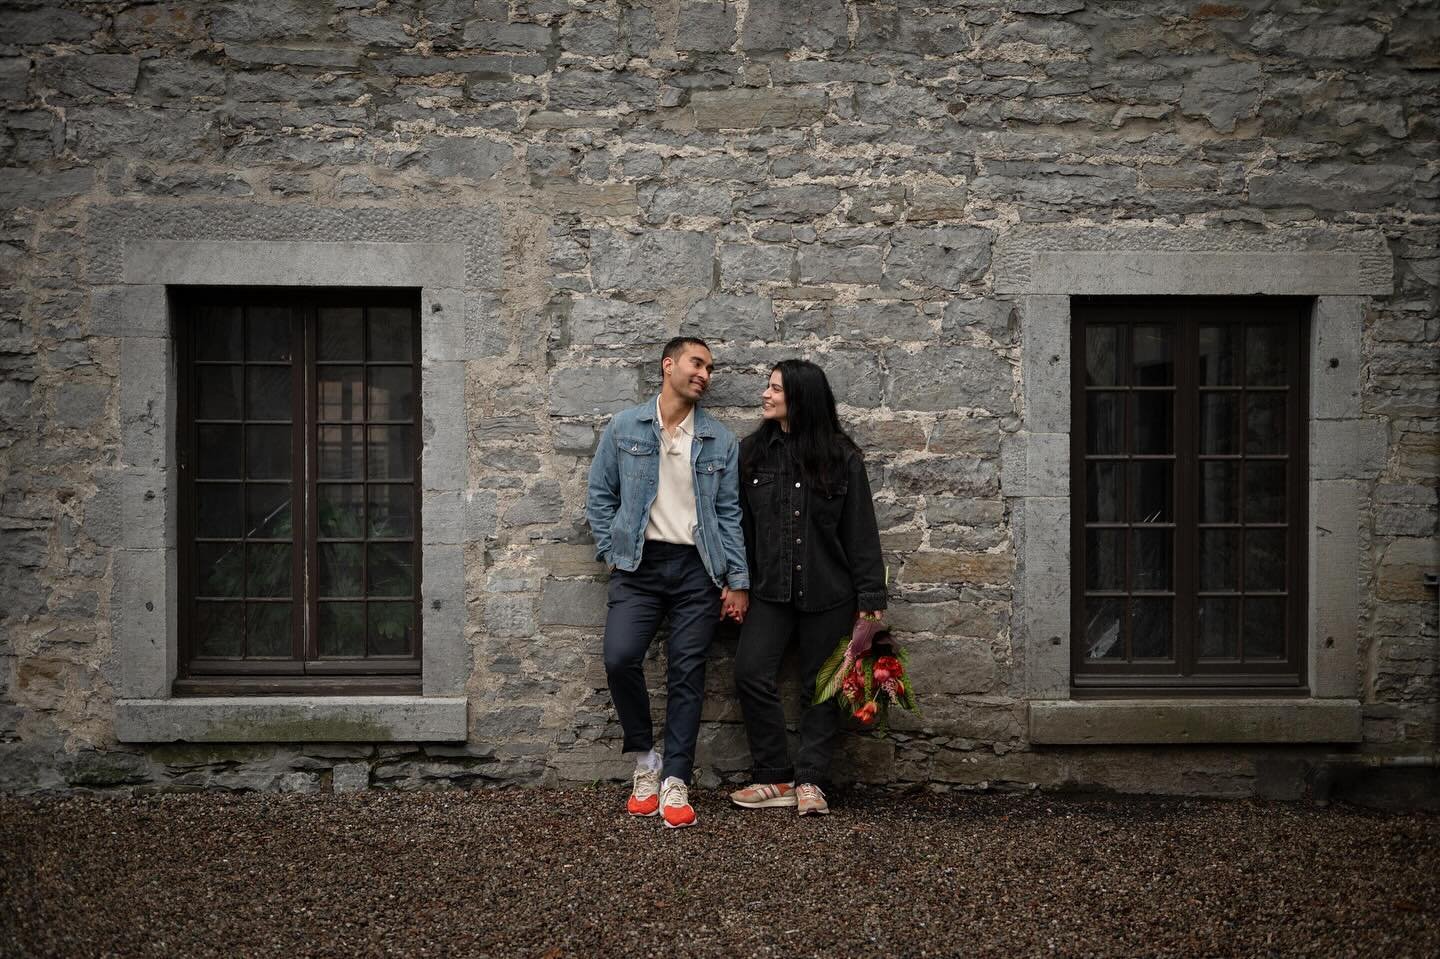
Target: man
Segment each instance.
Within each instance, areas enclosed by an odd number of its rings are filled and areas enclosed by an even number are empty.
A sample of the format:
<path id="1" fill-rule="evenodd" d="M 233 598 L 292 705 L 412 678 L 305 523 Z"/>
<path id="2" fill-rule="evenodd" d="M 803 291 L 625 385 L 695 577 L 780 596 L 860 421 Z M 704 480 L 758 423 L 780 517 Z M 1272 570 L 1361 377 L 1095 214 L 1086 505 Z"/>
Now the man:
<path id="1" fill-rule="evenodd" d="M 587 513 L 598 556 L 611 570 L 603 651 L 609 687 L 624 734 L 623 752 L 637 760 L 627 810 L 632 816 L 661 816 L 667 828 L 694 826 L 697 817 L 687 798 L 702 704 L 706 655 L 719 617 L 742 621 L 748 605 L 748 580 L 738 492 L 738 444 L 733 434 L 696 405 L 709 385 L 714 366 L 711 351 L 701 339 L 677 336 L 665 346 L 661 360 L 662 386 L 658 397 L 617 414 L 604 431 L 589 474 Z M 664 615 L 670 616 L 664 760 L 656 751 L 643 660 Z"/>

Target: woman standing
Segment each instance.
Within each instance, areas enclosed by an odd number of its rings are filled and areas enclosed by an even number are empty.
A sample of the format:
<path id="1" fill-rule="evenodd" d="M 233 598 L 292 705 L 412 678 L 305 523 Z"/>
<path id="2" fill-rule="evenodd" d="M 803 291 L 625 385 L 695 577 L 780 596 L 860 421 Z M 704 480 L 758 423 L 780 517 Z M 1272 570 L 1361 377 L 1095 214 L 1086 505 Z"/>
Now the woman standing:
<path id="1" fill-rule="evenodd" d="M 797 805 L 800 816 L 829 812 L 821 785 L 827 778 L 841 713 L 835 702 L 811 703 L 817 672 L 859 616 L 874 616 L 886 607 L 884 567 L 871 494 L 862 455 L 840 425 L 833 393 L 821 368 L 805 360 L 785 360 L 774 366 L 763 394 L 762 423 L 740 446 L 740 474 L 744 532 L 751 575 L 750 605 L 743 627 L 734 668 L 752 756 L 752 784 L 731 794 L 732 801 L 746 809 Z M 782 659 L 792 641 L 799 643 L 804 705 L 801 715 L 798 757 L 792 766 L 777 681 Z"/>

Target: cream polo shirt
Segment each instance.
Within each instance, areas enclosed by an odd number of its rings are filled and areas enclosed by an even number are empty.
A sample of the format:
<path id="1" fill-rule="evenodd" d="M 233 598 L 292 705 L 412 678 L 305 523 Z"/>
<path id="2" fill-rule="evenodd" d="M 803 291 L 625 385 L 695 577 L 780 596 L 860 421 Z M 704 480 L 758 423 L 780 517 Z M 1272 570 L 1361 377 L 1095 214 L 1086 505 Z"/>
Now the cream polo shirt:
<path id="1" fill-rule="evenodd" d="M 657 494 L 651 509 L 645 533 L 645 540 L 690 545 L 695 545 L 695 531 L 698 521 L 691 456 L 694 422 L 694 407 L 676 428 L 673 440 L 667 433 L 657 397 L 656 419 L 661 428 Z"/>

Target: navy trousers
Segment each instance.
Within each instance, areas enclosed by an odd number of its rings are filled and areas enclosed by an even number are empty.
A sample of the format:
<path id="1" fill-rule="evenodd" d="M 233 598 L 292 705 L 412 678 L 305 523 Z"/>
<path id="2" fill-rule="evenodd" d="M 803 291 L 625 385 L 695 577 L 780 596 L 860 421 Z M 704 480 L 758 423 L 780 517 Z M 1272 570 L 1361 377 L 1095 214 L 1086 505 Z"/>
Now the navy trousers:
<path id="1" fill-rule="evenodd" d="M 610 692 L 623 730 L 625 752 L 650 750 L 654 745 L 654 731 L 643 660 L 666 614 L 671 619 L 667 651 L 667 698 L 662 778 L 676 777 L 689 784 L 703 700 L 706 657 L 720 614 L 720 591 L 711 580 L 695 547 L 651 541 L 644 543 L 641 564 L 633 573 L 614 569 L 610 576 L 603 654 Z"/>

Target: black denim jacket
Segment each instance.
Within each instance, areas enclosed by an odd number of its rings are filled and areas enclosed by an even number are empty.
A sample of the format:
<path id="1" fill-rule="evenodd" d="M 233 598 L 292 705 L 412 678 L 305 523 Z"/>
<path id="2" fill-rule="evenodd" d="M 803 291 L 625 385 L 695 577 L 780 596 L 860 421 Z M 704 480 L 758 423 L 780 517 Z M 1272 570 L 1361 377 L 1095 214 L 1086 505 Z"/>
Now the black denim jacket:
<path id="1" fill-rule="evenodd" d="M 742 520 L 753 596 L 772 602 L 792 602 L 802 612 L 816 612 L 854 601 L 859 610 L 882 609 L 887 605 L 884 567 L 872 497 L 862 458 L 853 452 L 847 459 L 845 482 L 824 492 L 803 481 L 780 436 L 773 436 L 753 469 L 741 469 Z M 744 464 L 749 444 L 765 441 L 753 435 L 742 441 L 741 460 Z"/>

